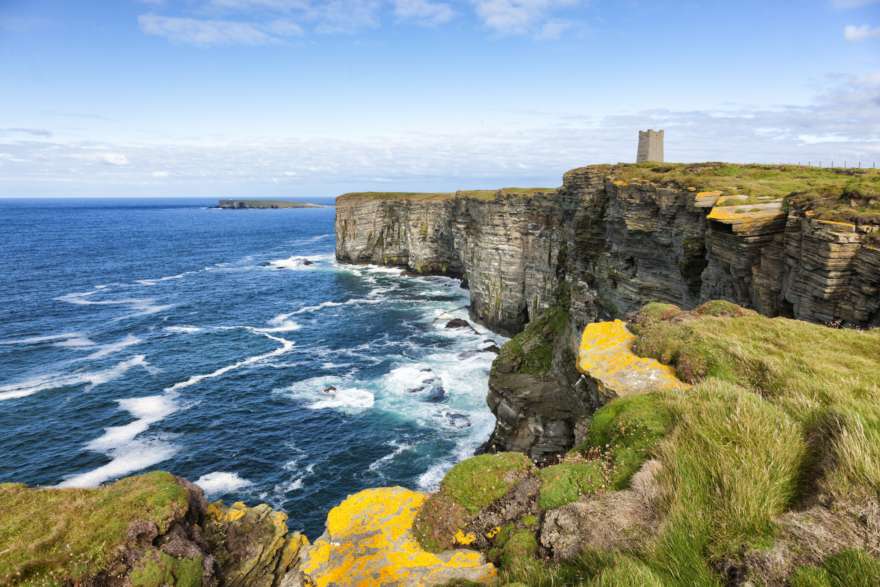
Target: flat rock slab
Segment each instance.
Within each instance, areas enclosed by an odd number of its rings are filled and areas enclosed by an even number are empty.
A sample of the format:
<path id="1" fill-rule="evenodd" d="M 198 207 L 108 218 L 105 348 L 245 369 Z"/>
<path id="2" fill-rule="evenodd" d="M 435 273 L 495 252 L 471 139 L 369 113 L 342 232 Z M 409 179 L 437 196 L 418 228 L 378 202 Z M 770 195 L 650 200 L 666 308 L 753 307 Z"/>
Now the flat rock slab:
<path id="1" fill-rule="evenodd" d="M 579 349 L 577 365 L 579 371 L 595 380 L 603 391 L 609 391 L 619 396 L 643 393 L 656 389 L 687 388 L 687 384 L 681 381 L 676 377 L 673 369 L 653 359 L 638 356 L 632 350 L 635 337 L 621 320 L 588 324 L 584 330 Z"/>
<path id="2" fill-rule="evenodd" d="M 411 532 L 413 521 L 428 495 L 399 487 L 366 489 L 350 496 L 328 513 L 326 533 L 303 551 L 300 570 L 316 587 L 345 586 L 416 586 L 443 585 L 455 580 L 461 580 L 489 584 L 495 580 L 497 570 L 478 552 L 464 549 L 452 550 L 435 554 L 423 550 Z"/>

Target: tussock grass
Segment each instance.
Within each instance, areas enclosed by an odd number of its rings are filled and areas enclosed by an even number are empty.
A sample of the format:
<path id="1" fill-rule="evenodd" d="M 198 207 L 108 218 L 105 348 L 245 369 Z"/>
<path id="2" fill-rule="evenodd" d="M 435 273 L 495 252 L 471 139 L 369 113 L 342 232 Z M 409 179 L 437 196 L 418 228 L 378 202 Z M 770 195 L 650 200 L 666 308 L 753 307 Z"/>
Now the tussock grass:
<path id="1" fill-rule="evenodd" d="M 646 457 L 662 462 L 654 507 L 661 521 L 656 535 L 637 546 L 637 552 L 586 553 L 574 562 L 533 564 L 527 560 L 505 574 L 528 585 L 674 585 L 721 586 L 726 580 L 719 569 L 738 564 L 745 553 L 771 547 L 777 539 L 776 521 L 780 515 L 822 494 L 840 502 L 880 501 L 880 332 L 837 329 L 781 318 L 769 319 L 725 301 L 714 301 L 688 313 L 668 304 L 648 304 L 631 325 L 637 336 L 635 351 L 673 366 L 680 378 L 694 384 L 688 391 L 655 393 L 616 399 L 595 413 L 582 452 L 603 448 L 621 474 L 616 486 L 621 488 Z M 800 568 L 790 579 L 793 586 L 879 585 L 880 561 L 861 551 L 844 551 L 828 558 L 821 566 Z"/>
<path id="2" fill-rule="evenodd" d="M 154 522 L 161 533 L 166 532 L 173 520 L 181 517 L 189 506 L 187 490 L 170 474 L 161 471 L 124 479 L 97 489 L 81 489 L 29 488 L 20 484 L 0 484 L 0 584 L 50 585 L 72 583 L 107 570 L 118 547 L 125 542 L 130 524 L 136 521 Z"/>

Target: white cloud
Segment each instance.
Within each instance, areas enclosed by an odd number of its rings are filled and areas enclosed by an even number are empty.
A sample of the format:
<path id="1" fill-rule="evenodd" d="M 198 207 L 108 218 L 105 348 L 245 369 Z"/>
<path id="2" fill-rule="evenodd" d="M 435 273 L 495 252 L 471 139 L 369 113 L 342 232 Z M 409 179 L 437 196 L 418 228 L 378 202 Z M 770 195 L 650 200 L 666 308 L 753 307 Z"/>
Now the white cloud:
<path id="1" fill-rule="evenodd" d="M 302 33 L 302 29 L 294 22 L 285 20 L 276 20 L 265 23 L 257 23 L 227 20 L 218 20 L 163 16 L 152 14 L 145 14 L 138 17 L 140 28 L 146 34 L 164 37 L 172 41 L 201 46 L 234 45 L 264 45 L 280 42 L 284 37 L 296 36 Z"/>
<path id="2" fill-rule="evenodd" d="M 423 190 L 497 186 L 554 184 L 568 168 L 591 163 L 634 160 L 638 129 L 666 128 L 666 156 L 673 161 L 725 160 L 739 162 L 847 162 L 880 163 L 880 144 L 875 129 L 880 116 L 880 72 L 868 76 L 829 78 L 827 88 L 811 105 L 694 111 L 656 110 L 603 116 L 554 114 L 518 126 L 481 126 L 478 130 L 440 133 L 418 128 L 356 140 L 346 136 L 266 140 L 250 137 L 228 137 L 221 142 L 82 143 L 52 137 L 0 136 L 0 195 L 157 195 L 157 184 L 166 195 L 188 194 L 279 195 L 302 193 L 319 196 L 363 189 Z"/>
<path id="3" fill-rule="evenodd" d="M 128 158 L 124 153 L 109 152 L 107 153 L 102 153 L 97 155 L 98 160 L 106 164 L 116 166 L 124 166 L 129 164 Z"/>
<path id="4" fill-rule="evenodd" d="M 161 179 L 166 178 L 167 178 L 171 175 L 168 171 L 153 171 L 151 175 L 152 177 Z"/>
<path id="5" fill-rule="evenodd" d="M 554 11 L 574 6 L 578 0 L 473 0 L 477 14 L 485 26 L 501 34 L 508 35 L 541 34 L 545 25 L 549 25 L 554 19 L 547 19 Z M 560 35 L 559 24 L 551 26 L 545 33 Z"/>
<path id="6" fill-rule="evenodd" d="M 545 22 L 535 34 L 535 38 L 539 40 L 556 40 L 562 37 L 562 35 L 572 29 L 575 24 L 566 20 L 556 19 Z"/>
<path id="7" fill-rule="evenodd" d="M 455 17 L 455 12 L 449 4 L 437 2 L 431 2 L 428 0 L 394 0 L 394 6 L 395 14 L 400 21 L 411 21 L 424 26 L 434 26 L 447 23 Z"/>
<path id="8" fill-rule="evenodd" d="M 868 25 L 847 25 L 844 30 L 844 37 L 847 41 L 854 42 L 858 42 L 866 40 L 870 38 L 880 37 L 880 27 L 872 27 Z"/>

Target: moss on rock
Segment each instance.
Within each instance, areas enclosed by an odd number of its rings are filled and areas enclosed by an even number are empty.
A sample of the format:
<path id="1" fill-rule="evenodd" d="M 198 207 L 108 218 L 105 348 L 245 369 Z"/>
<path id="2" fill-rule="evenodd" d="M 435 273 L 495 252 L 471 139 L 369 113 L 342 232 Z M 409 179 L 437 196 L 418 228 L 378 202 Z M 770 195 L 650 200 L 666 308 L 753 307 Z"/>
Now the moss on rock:
<path id="1" fill-rule="evenodd" d="M 519 453 L 496 453 L 476 456 L 459 463 L 452 468 L 441 483 L 440 490 L 429 498 L 418 514 L 414 526 L 414 532 L 419 541 L 427 550 L 435 552 L 454 546 L 456 533 L 463 530 L 467 523 L 482 510 L 507 494 L 516 484 L 534 473 L 535 467 L 526 455 Z"/>
<path id="2" fill-rule="evenodd" d="M 124 479 L 96 489 L 29 488 L 20 484 L 0 484 L 0 546 L 0 584 L 49 584 L 82 582 L 101 573 L 113 572 L 116 560 L 129 538 L 129 529 L 136 523 L 143 524 L 161 534 L 167 531 L 173 522 L 182 518 L 190 507 L 188 490 L 172 475 L 160 471 Z"/>
<path id="3" fill-rule="evenodd" d="M 548 510 L 557 508 L 577 500 L 582 496 L 594 493 L 606 488 L 607 484 L 606 473 L 603 461 L 597 459 L 585 462 L 565 462 L 540 469 L 541 487 L 538 503 L 542 510 Z"/>
<path id="4" fill-rule="evenodd" d="M 622 489 L 627 487 L 632 476 L 652 454 L 652 451 L 659 441 L 669 433 L 673 426 L 673 414 L 668 403 L 668 396 L 662 392 L 653 392 L 645 394 L 630 396 L 613 400 L 598 410 L 592 418 L 586 441 L 577 449 L 582 452 L 604 455 L 610 458 L 612 466 L 610 485 L 616 489 Z"/>

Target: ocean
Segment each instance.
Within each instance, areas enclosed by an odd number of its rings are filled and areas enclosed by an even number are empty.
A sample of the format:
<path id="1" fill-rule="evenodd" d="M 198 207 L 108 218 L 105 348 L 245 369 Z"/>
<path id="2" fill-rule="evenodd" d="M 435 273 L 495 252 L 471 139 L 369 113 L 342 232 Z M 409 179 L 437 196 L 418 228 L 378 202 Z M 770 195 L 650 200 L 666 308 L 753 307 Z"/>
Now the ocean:
<path id="1" fill-rule="evenodd" d="M 484 348 L 505 339 L 475 324 L 476 332 L 445 329 L 447 320 L 467 317 L 468 296 L 456 279 L 407 275 L 397 268 L 338 264 L 334 258 L 333 209 L 218 210 L 214 200 L 148 199 L 0 200 L 0 480 L 50 486 L 92 487 L 123 476 L 160 468 L 200 483 L 210 500 L 265 502 L 289 514 L 289 525 L 313 538 L 322 532 L 327 511 L 349 494 L 368 487 L 395 485 L 432 490 L 453 463 L 472 454 L 488 437 L 495 422 L 484 401 L 493 354 Z"/>

